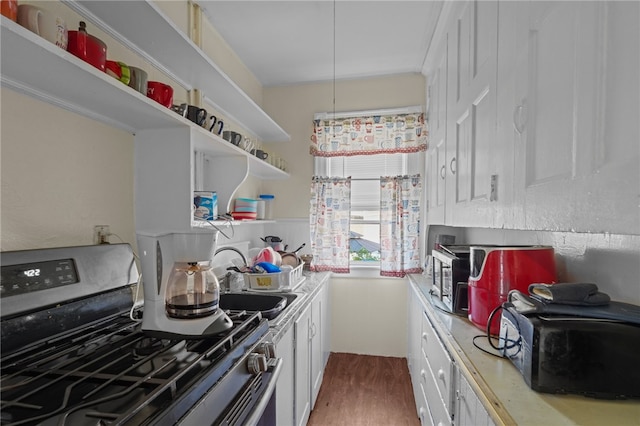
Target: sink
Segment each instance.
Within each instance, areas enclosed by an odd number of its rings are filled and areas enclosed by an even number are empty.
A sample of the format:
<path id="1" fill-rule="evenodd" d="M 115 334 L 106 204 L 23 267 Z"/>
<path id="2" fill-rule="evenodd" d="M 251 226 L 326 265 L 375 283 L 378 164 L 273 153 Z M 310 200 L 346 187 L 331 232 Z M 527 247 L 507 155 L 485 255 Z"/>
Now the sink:
<path id="1" fill-rule="evenodd" d="M 296 294 L 267 294 L 245 293 L 222 293 L 220 296 L 219 307 L 224 310 L 244 310 L 252 312 L 259 311 L 262 313 L 262 317 L 271 320 L 279 316 L 282 312 L 297 296 Z"/>

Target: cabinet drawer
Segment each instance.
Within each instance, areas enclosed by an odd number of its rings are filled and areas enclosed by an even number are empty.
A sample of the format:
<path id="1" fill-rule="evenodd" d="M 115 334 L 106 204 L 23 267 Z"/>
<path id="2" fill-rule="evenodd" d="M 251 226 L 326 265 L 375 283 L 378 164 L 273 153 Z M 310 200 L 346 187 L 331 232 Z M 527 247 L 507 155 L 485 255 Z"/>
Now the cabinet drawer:
<path id="1" fill-rule="evenodd" d="M 436 384 L 441 396 L 445 403 L 448 410 L 452 411 L 453 395 L 453 361 L 437 335 L 429 320 L 423 312 L 422 325 L 422 352 L 428 363 L 429 369 L 435 380 Z"/>
<path id="2" fill-rule="evenodd" d="M 429 368 L 426 359 L 423 359 L 422 367 L 420 373 L 421 379 L 420 384 L 426 400 L 427 409 L 431 423 L 435 426 L 440 426 L 451 425 L 451 418 L 447 406 L 440 395 L 436 381 Z"/>
<path id="3" fill-rule="evenodd" d="M 420 420 L 421 426 L 434 426 L 429 409 L 426 397 L 423 390 L 422 383 L 422 376 L 420 375 L 421 380 L 416 383 L 416 390 L 415 395 L 416 399 L 417 413 Z"/>

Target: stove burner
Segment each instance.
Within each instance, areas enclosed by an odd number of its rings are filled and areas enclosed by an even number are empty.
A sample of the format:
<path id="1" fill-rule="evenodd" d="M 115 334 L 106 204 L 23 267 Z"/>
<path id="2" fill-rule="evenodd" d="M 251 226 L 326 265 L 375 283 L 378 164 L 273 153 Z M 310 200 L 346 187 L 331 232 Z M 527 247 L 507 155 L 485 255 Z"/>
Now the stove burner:
<path id="1" fill-rule="evenodd" d="M 156 352 L 161 349 L 171 344 L 172 340 L 162 339 L 158 339 L 149 337 L 145 337 L 136 342 L 133 348 L 134 356 L 144 357 Z M 184 347 L 184 341 L 182 341 L 177 343 L 179 344 L 182 343 L 181 347 Z"/>

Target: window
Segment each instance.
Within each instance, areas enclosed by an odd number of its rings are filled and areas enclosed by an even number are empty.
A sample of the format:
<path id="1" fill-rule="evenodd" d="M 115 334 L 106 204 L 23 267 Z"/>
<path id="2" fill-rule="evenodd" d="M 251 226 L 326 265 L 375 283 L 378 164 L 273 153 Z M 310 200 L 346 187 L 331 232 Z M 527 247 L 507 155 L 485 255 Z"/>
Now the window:
<path id="1" fill-rule="evenodd" d="M 351 265 L 379 265 L 380 255 L 380 176 L 391 176 L 420 173 L 424 173 L 419 165 L 424 164 L 424 156 L 421 152 L 408 154 L 399 153 L 395 154 L 385 154 L 339 157 L 315 157 L 315 174 L 325 176 L 351 177 L 350 254 Z"/>

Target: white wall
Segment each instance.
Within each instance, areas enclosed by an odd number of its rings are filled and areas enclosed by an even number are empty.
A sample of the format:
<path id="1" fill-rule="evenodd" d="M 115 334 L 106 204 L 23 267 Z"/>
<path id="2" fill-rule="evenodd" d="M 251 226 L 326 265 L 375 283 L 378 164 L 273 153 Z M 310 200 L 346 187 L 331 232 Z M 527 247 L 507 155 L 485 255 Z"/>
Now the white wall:
<path id="1" fill-rule="evenodd" d="M 332 312 L 331 325 L 331 351 L 393 357 L 407 357 L 407 340 L 406 320 L 407 306 L 407 285 L 405 279 L 373 277 L 369 278 L 345 278 L 335 274 L 331 277 L 330 294 L 330 304 Z"/>

